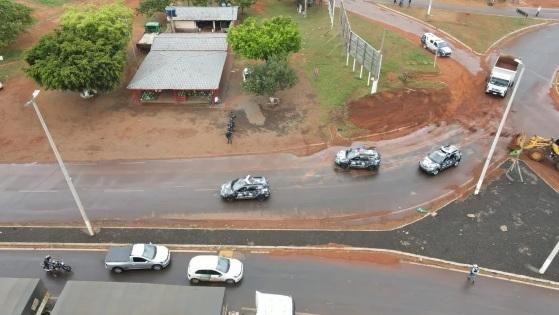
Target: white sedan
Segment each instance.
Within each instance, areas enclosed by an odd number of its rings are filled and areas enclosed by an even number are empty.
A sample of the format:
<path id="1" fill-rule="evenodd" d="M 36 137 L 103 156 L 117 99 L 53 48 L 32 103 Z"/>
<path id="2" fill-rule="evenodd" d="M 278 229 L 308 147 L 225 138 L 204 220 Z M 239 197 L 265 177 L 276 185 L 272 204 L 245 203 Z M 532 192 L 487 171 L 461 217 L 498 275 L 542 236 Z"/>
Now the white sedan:
<path id="1" fill-rule="evenodd" d="M 243 266 L 242 262 L 236 259 L 213 255 L 200 255 L 192 258 L 189 263 L 187 269 L 187 279 L 193 283 L 198 283 L 201 281 L 220 282 L 224 282 L 231 285 L 240 282 L 243 276 Z"/>

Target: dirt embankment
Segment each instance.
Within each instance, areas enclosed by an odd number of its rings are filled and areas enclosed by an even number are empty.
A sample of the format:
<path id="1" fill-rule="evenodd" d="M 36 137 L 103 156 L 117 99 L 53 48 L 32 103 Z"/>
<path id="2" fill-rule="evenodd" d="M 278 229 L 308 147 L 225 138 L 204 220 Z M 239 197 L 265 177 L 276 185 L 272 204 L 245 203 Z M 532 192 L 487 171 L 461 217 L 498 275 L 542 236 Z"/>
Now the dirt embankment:
<path id="1" fill-rule="evenodd" d="M 440 62 L 441 74 L 433 79 L 446 83 L 447 87 L 440 89 L 409 89 L 395 92 L 389 91 L 381 92 L 375 95 L 364 97 L 349 104 L 349 119 L 357 126 L 368 130 L 372 133 L 380 133 L 399 128 L 417 129 L 429 124 L 448 123 L 460 123 L 466 128 L 473 132 L 480 128 L 486 127 L 488 122 L 494 121 L 502 109 L 497 99 L 487 96 L 483 92 L 483 74 L 476 76 L 471 75 L 464 67 L 454 60 L 448 59 Z"/>

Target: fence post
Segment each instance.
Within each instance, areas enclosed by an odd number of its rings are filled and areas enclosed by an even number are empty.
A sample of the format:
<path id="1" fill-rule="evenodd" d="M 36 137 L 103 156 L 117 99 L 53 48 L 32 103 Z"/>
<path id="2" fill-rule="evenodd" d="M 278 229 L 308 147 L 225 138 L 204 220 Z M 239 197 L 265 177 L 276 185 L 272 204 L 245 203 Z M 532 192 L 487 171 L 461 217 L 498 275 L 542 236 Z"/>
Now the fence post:
<path id="1" fill-rule="evenodd" d="M 371 78 L 371 72 L 369 71 L 368 75 L 367 86 L 371 85 L 370 84 Z"/>

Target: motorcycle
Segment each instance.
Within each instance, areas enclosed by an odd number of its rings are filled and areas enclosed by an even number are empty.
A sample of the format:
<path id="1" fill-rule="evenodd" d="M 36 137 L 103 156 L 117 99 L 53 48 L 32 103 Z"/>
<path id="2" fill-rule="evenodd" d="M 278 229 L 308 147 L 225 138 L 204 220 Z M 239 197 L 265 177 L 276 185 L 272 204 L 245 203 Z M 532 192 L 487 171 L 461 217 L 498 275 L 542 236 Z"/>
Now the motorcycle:
<path id="1" fill-rule="evenodd" d="M 61 272 L 59 271 L 71 272 L 72 270 L 71 266 L 67 265 L 59 258 L 54 258 L 49 255 L 47 256 L 46 256 L 41 265 L 42 269 L 47 272 Z"/>

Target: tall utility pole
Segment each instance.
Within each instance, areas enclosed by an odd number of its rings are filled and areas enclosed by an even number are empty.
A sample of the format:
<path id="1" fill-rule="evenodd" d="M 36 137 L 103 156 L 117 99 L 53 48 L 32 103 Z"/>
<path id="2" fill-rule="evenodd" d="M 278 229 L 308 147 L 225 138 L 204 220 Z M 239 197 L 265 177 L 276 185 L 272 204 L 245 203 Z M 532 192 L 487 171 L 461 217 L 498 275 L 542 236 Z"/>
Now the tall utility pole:
<path id="1" fill-rule="evenodd" d="M 522 67 L 517 81 L 515 82 L 515 86 L 509 100 L 506 108 L 504 112 L 493 141 L 491 146 L 480 176 L 475 188 L 474 195 L 478 194 L 480 190 L 491 160 L 503 128 L 507 119 L 508 114 L 510 110 L 521 79 L 525 69 L 525 66 L 522 65 L 522 61 L 518 63 L 523 66 Z"/>
<path id="2" fill-rule="evenodd" d="M 432 1 L 433 0 L 429 0 L 429 3 L 427 12 L 427 16 L 430 16 L 431 15 Z"/>
<path id="3" fill-rule="evenodd" d="M 32 95 L 32 99 L 25 104 L 25 106 L 32 105 L 44 131 L 47 137 L 49 143 L 53 151 L 59 166 L 63 174 L 69 188 L 75 201 L 79 211 L 86 226 L 88 232 L 90 236 L 93 236 L 94 234 L 91 224 L 86 214 L 78 194 L 74 186 L 58 150 L 43 118 L 35 101 L 41 90 L 35 90 Z"/>

